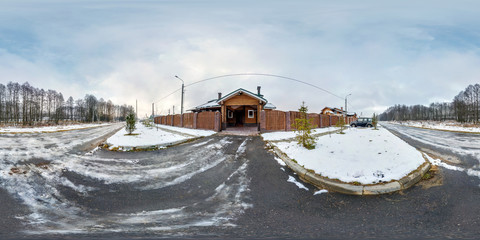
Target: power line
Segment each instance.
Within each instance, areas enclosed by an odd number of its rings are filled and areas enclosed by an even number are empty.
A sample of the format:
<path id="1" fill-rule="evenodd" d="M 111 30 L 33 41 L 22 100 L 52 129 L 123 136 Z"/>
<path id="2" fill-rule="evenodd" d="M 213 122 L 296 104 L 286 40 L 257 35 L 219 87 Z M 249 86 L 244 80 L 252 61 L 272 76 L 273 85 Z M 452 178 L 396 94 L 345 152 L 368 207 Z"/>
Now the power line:
<path id="1" fill-rule="evenodd" d="M 193 85 L 215 79 L 228 77 L 239 76 L 258 76 L 273 77 L 280 78 L 304 84 L 315 88 L 325 92 L 331 95 L 343 100 L 344 98 L 325 89 L 317 86 L 313 84 L 300 80 L 284 76 L 277 75 L 273 74 L 257 73 L 239 73 L 235 74 L 229 74 L 212 77 L 204 79 L 185 85 L 185 87 L 193 86 Z M 181 90 L 181 88 L 179 88 L 165 96 L 156 101 L 157 103 L 166 98 Z M 349 102 L 348 105 L 350 105 Z"/>

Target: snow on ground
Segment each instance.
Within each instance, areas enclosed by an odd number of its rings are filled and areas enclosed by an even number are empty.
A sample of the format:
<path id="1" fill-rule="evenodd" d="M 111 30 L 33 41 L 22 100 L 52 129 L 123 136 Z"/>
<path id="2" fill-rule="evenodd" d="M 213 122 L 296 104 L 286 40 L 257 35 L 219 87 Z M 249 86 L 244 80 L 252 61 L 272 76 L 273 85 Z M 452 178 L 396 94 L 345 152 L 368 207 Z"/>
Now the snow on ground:
<path id="1" fill-rule="evenodd" d="M 179 132 L 184 134 L 191 135 L 197 137 L 203 137 L 212 135 L 216 133 L 216 132 L 210 130 L 194 129 L 185 128 L 179 127 L 169 126 L 167 125 L 155 124 L 157 127 L 173 131 Z"/>
<path id="2" fill-rule="evenodd" d="M 73 130 L 83 129 L 109 125 L 111 123 L 105 123 L 103 124 L 84 124 L 62 125 L 53 126 L 35 127 L 24 127 L 26 128 L 18 127 L 1 127 L 0 129 L 0 133 L 44 133 L 55 132 Z"/>
<path id="3" fill-rule="evenodd" d="M 265 141 L 277 141 L 295 138 L 296 134 L 295 131 L 291 131 L 285 132 L 286 131 L 282 131 L 280 132 L 263 133 L 262 136 Z M 333 127 L 329 127 L 325 128 L 317 128 L 312 130 L 312 134 L 319 134 L 337 130 L 339 128 Z"/>
<path id="4" fill-rule="evenodd" d="M 345 182 L 358 182 L 362 184 L 372 184 L 400 179 L 419 167 L 425 161 L 421 153 L 385 129 L 374 130 L 369 128 L 352 128 L 345 130 L 346 134 L 336 134 L 327 135 L 317 138 L 317 143 L 316 148 L 312 150 L 308 150 L 300 146 L 294 141 L 286 141 L 273 143 L 282 151 L 288 155 L 291 159 L 295 159 L 298 163 L 308 169 L 312 169 L 318 174 L 333 179 L 338 179 Z"/>
<path id="5" fill-rule="evenodd" d="M 197 137 L 208 136 L 216 133 L 213 131 L 190 129 L 159 125 L 154 126 L 156 127 L 147 127 L 143 124 L 136 124 L 137 129 L 133 133 L 133 135 L 128 135 L 124 127 L 114 135 L 107 139 L 106 143 L 108 144 L 110 149 L 114 149 L 115 148 L 127 150 L 133 148 L 163 147 L 183 141 Z"/>
<path id="6" fill-rule="evenodd" d="M 408 126 L 426 128 L 430 129 L 443 130 L 452 131 L 467 132 L 471 132 L 480 133 L 480 126 L 478 125 L 462 125 L 462 124 L 455 121 L 406 121 L 402 122 L 392 121 L 394 122 L 389 122 L 391 123 L 403 125 Z"/>

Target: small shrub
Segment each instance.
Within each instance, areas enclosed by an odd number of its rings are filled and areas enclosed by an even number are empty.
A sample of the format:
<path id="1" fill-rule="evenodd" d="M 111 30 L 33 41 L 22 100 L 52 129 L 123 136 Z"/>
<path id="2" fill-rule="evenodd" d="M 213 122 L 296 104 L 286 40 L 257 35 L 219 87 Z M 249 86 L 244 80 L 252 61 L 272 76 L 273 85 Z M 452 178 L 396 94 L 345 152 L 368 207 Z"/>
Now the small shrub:
<path id="1" fill-rule="evenodd" d="M 305 106 L 305 102 L 302 102 L 302 104 L 299 110 L 301 116 L 300 118 L 296 118 L 294 124 L 293 122 L 292 126 L 295 130 L 296 134 L 296 139 L 299 145 L 301 145 L 307 149 L 314 149 L 315 147 L 315 139 L 311 134 L 311 129 L 313 128 L 313 124 L 311 122 L 312 119 L 307 119 L 308 106 Z"/>
<path id="2" fill-rule="evenodd" d="M 422 180 L 428 180 L 432 178 L 433 178 L 433 174 L 432 174 L 429 172 L 425 173 L 422 177 Z"/>
<path id="3" fill-rule="evenodd" d="M 126 130 L 130 136 L 132 133 L 136 128 L 136 121 L 135 114 L 133 113 L 131 113 L 127 115 L 126 120 Z"/>
<path id="4" fill-rule="evenodd" d="M 346 128 L 345 125 L 345 121 L 344 117 L 339 117 L 339 119 L 336 124 L 336 127 L 340 128 L 340 130 L 339 134 L 346 134 L 343 132 Z"/>

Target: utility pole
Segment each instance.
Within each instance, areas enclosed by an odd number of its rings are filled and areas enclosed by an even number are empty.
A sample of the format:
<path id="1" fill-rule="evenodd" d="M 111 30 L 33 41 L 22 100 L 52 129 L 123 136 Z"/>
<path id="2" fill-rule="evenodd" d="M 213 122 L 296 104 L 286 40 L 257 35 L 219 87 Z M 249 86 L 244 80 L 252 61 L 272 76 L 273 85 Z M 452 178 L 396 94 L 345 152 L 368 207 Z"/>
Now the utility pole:
<path id="1" fill-rule="evenodd" d="M 184 83 L 183 79 L 182 79 L 176 75 L 175 78 L 176 78 L 182 81 L 181 94 L 181 114 L 183 114 L 184 109 L 183 105 L 184 107 L 183 101 L 184 103 Z"/>
<path id="2" fill-rule="evenodd" d="M 155 115 L 154 107 L 154 103 L 152 103 L 152 117 L 156 116 Z"/>
<path id="3" fill-rule="evenodd" d="M 353 94 L 349 94 L 345 96 L 345 114 L 343 115 L 347 116 L 347 97 Z"/>
<path id="4" fill-rule="evenodd" d="M 175 115 L 175 106 L 173 106 L 172 111 L 172 115 Z"/>

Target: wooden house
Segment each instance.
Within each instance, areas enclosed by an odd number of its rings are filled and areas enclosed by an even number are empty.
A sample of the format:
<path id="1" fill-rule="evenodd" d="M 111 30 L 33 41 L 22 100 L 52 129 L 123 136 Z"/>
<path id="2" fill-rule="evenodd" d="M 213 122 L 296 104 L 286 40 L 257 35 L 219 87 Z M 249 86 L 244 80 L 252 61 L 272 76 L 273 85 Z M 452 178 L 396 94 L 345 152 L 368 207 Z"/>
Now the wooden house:
<path id="1" fill-rule="evenodd" d="M 276 108 L 275 106 L 268 102 L 260 92 L 261 88 L 259 85 L 256 94 L 241 88 L 238 89 L 224 96 L 220 93 L 218 93 L 218 98 L 207 102 L 192 109 L 189 110 L 193 112 L 212 111 L 220 111 L 221 115 L 222 129 L 225 129 L 229 127 L 259 127 L 260 121 L 259 112 L 263 110 L 272 110 Z"/>

